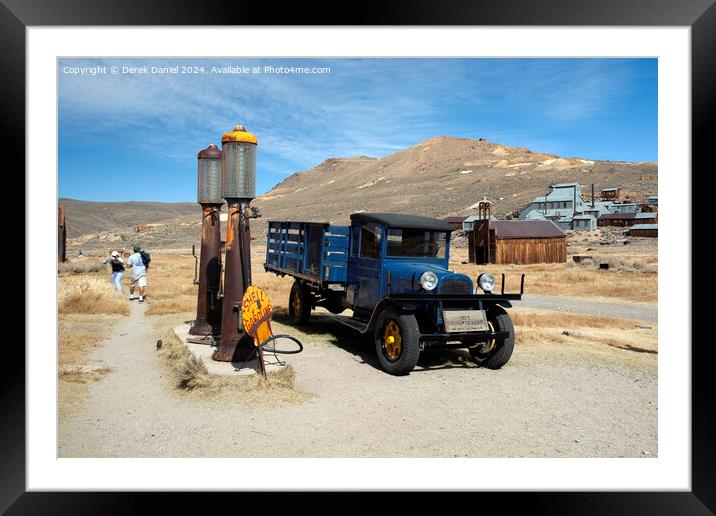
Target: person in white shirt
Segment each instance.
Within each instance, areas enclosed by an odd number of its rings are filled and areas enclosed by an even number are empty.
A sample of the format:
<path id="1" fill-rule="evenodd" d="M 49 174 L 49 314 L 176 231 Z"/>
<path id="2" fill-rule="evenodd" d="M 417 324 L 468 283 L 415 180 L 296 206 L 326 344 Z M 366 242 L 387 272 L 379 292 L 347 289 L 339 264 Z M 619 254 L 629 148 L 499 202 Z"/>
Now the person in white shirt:
<path id="1" fill-rule="evenodd" d="M 131 268 L 132 276 L 130 286 L 130 290 L 129 301 L 133 300 L 138 298 L 134 294 L 135 286 L 139 292 L 139 303 L 144 302 L 145 290 L 147 283 L 147 270 L 141 252 L 141 247 L 136 244 L 133 248 L 134 253 L 127 259 L 127 267 Z"/>
<path id="2" fill-rule="evenodd" d="M 121 279 L 123 275 L 125 270 L 122 258 L 117 251 L 112 251 L 111 256 L 106 260 L 105 260 L 104 264 L 110 264 L 112 269 L 112 282 L 116 289 L 116 290 L 121 292 Z"/>

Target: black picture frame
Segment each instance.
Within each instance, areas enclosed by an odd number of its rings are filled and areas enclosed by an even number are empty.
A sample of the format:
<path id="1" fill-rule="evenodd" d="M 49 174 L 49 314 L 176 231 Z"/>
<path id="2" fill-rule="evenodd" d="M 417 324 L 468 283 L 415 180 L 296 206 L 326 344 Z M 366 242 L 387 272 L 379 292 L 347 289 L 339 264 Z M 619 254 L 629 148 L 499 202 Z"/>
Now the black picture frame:
<path id="1" fill-rule="evenodd" d="M 25 129 L 25 30 L 27 26 L 140 25 L 365 25 L 632 26 L 691 26 L 692 120 L 692 170 L 700 166 L 709 171 L 709 122 L 716 120 L 714 105 L 716 87 L 716 0 L 618 0 L 582 1 L 558 0 L 542 1 L 528 0 L 476 1 L 464 0 L 364 1 L 349 10 L 333 4 L 244 2 L 133 0 L 119 2 L 71 0 L 0 0 L 0 69 L 3 75 L 0 102 L 3 156 L 17 158 L 16 167 L 24 167 Z M 484 508 L 498 502 L 502 512 L 526 505 L 531 512 L 557 514 L 713 514 L 716 509 L 716 454 L 712 437 L 716 434 L 713 399 L 714 385 L 709 341 L 692 347 L 692 490 L 688 492 L 630 492 L 469 494 L 457 496 L 457 500 Z M 5 364 L 0 393 L 0 510 L 9 514 L 47 514 L 132 513 L 149 509 L 151 494 L 25 492 L 25 355 L 23 347 L 6 342 L 4 352 Z M 241 504 L 242 510 L 272 503 L 267 496 L 251 497 L 243 494 L 205 493 L 215 503 Z M 318 503 L 315 495 L 293 493 L 271 508 L 273 512 L 280 508 L 295 511 L 300 504 L 309 507 Z M 375 507 L 374 494 L 353 495 L 341 504 L 345 512 L 365 512 Z M 178 507 L 185 513 L 194 509 L 186 493 L 173 493 L 162 501 L 164 513 Z M 415 494 L 401 504 L 402 512 L 424 506 L 424 496 Z M 335 507 L 333 495 L 320 495 L 321 507 Z M 687 278 L 687 301 L 697 310 L 691 298 L 691 278 Z M 689 331 L 680 345 L 685 349 L 692 344 Z M 25 342 L 26 347 L 42 343 Z"/>

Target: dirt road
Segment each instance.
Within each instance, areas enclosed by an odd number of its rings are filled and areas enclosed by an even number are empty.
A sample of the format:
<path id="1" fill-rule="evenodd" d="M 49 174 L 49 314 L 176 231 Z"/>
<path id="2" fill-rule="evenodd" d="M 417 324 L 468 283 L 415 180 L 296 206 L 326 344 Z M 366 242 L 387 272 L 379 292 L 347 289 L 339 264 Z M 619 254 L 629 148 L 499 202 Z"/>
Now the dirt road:
<path id="1" fill-rule="evenodd" d="M 510 363 L 498 372 L 465 365 L 440 365 L 443 357 L 431 358 L 407 377 L 392 377 L 379 370 L 369 343 L 324 316 L 317 316 L 309 334 L 300 334 L 306 351 L 289 359 L 296 371 L 297 388 L 315 395 L 310 401 L 285 407 L 243 406 L 224 400 L 199 400 L 174 390 L 154 346 L 159 335 L 145 315 L 146 305 L 132 304 L 130 316 L 116 327 L 113 336 L 94 352 L 91 360 L 114 370 L 92 387 L 85 411 L 63 419 L 59 435 L 59 456 L 63 457 L 471 457 L 647 457 L 657 454 L 657 382 L 655 369 L 629 368 L 615 362 L 586 360 L 580 354 L 539 345 L 519 345 Z M 276 323 L 275 332 L 297 333 L 294 329 Z M 449 356 L 454 361 L 460 357 L 454 353 Z"/>
<path id="2" fill-rule="evenodd" d="M 555 296 L 531 294 L 525 294 L 521 300 L 514 305 L 519 308 L 590 314 L 644 321 L 656 325 L 658 321 L 658 308 L 657 303 L 636 302 L 621 300 L 617 302 L 606 300 L 602 301 L 583 298 L 577 298 L 562 296 Z"/>

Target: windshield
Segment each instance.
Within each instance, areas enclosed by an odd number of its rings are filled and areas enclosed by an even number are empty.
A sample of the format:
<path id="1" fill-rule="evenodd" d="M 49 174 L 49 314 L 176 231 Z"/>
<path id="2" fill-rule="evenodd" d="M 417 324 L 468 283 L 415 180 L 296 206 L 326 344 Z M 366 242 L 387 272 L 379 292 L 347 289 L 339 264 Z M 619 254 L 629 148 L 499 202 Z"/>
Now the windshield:
<path id="1" fill-rule="evenodd" d="M 428 231 L 420 229 L 387 229 L 387 256 L 410 257 L 429 257 L 446 258 L 446 249 L 447 233 L 439 231 Z"/>

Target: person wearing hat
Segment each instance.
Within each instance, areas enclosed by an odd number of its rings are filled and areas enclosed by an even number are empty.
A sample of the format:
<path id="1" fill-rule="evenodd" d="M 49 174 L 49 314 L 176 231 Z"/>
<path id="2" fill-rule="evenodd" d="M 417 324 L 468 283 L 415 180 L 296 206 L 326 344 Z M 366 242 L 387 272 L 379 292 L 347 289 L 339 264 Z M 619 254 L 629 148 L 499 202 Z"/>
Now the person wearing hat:
<path id="1" fill-rule="evenodd" d="M 140 303 L 144 302 L 145 289 L 147 284 L 147 268 L 145 264 L 145 260 L 142 255 L 140 245 L 133 245 L 133 254 L 128 258 L 127 265 L 132 271 L 132 277 L 130 285 L 130 290 L 129 301 L 133 300 L 138 298 L 134 295 L 135 286 L 139 292 L 139 297 L 138 297 Z"/>
<path id="2" fill-rule="evenodd" d="M 117 291 L 121 291 L 121 279 L 123 275 L 125 270 L 122 258 L 116 250 L 112 251 L 110 257 L 106 260 L 105 260 L 104 264 L 110 264 L 112 272 L 111 280 L 115 287 Z"/>

